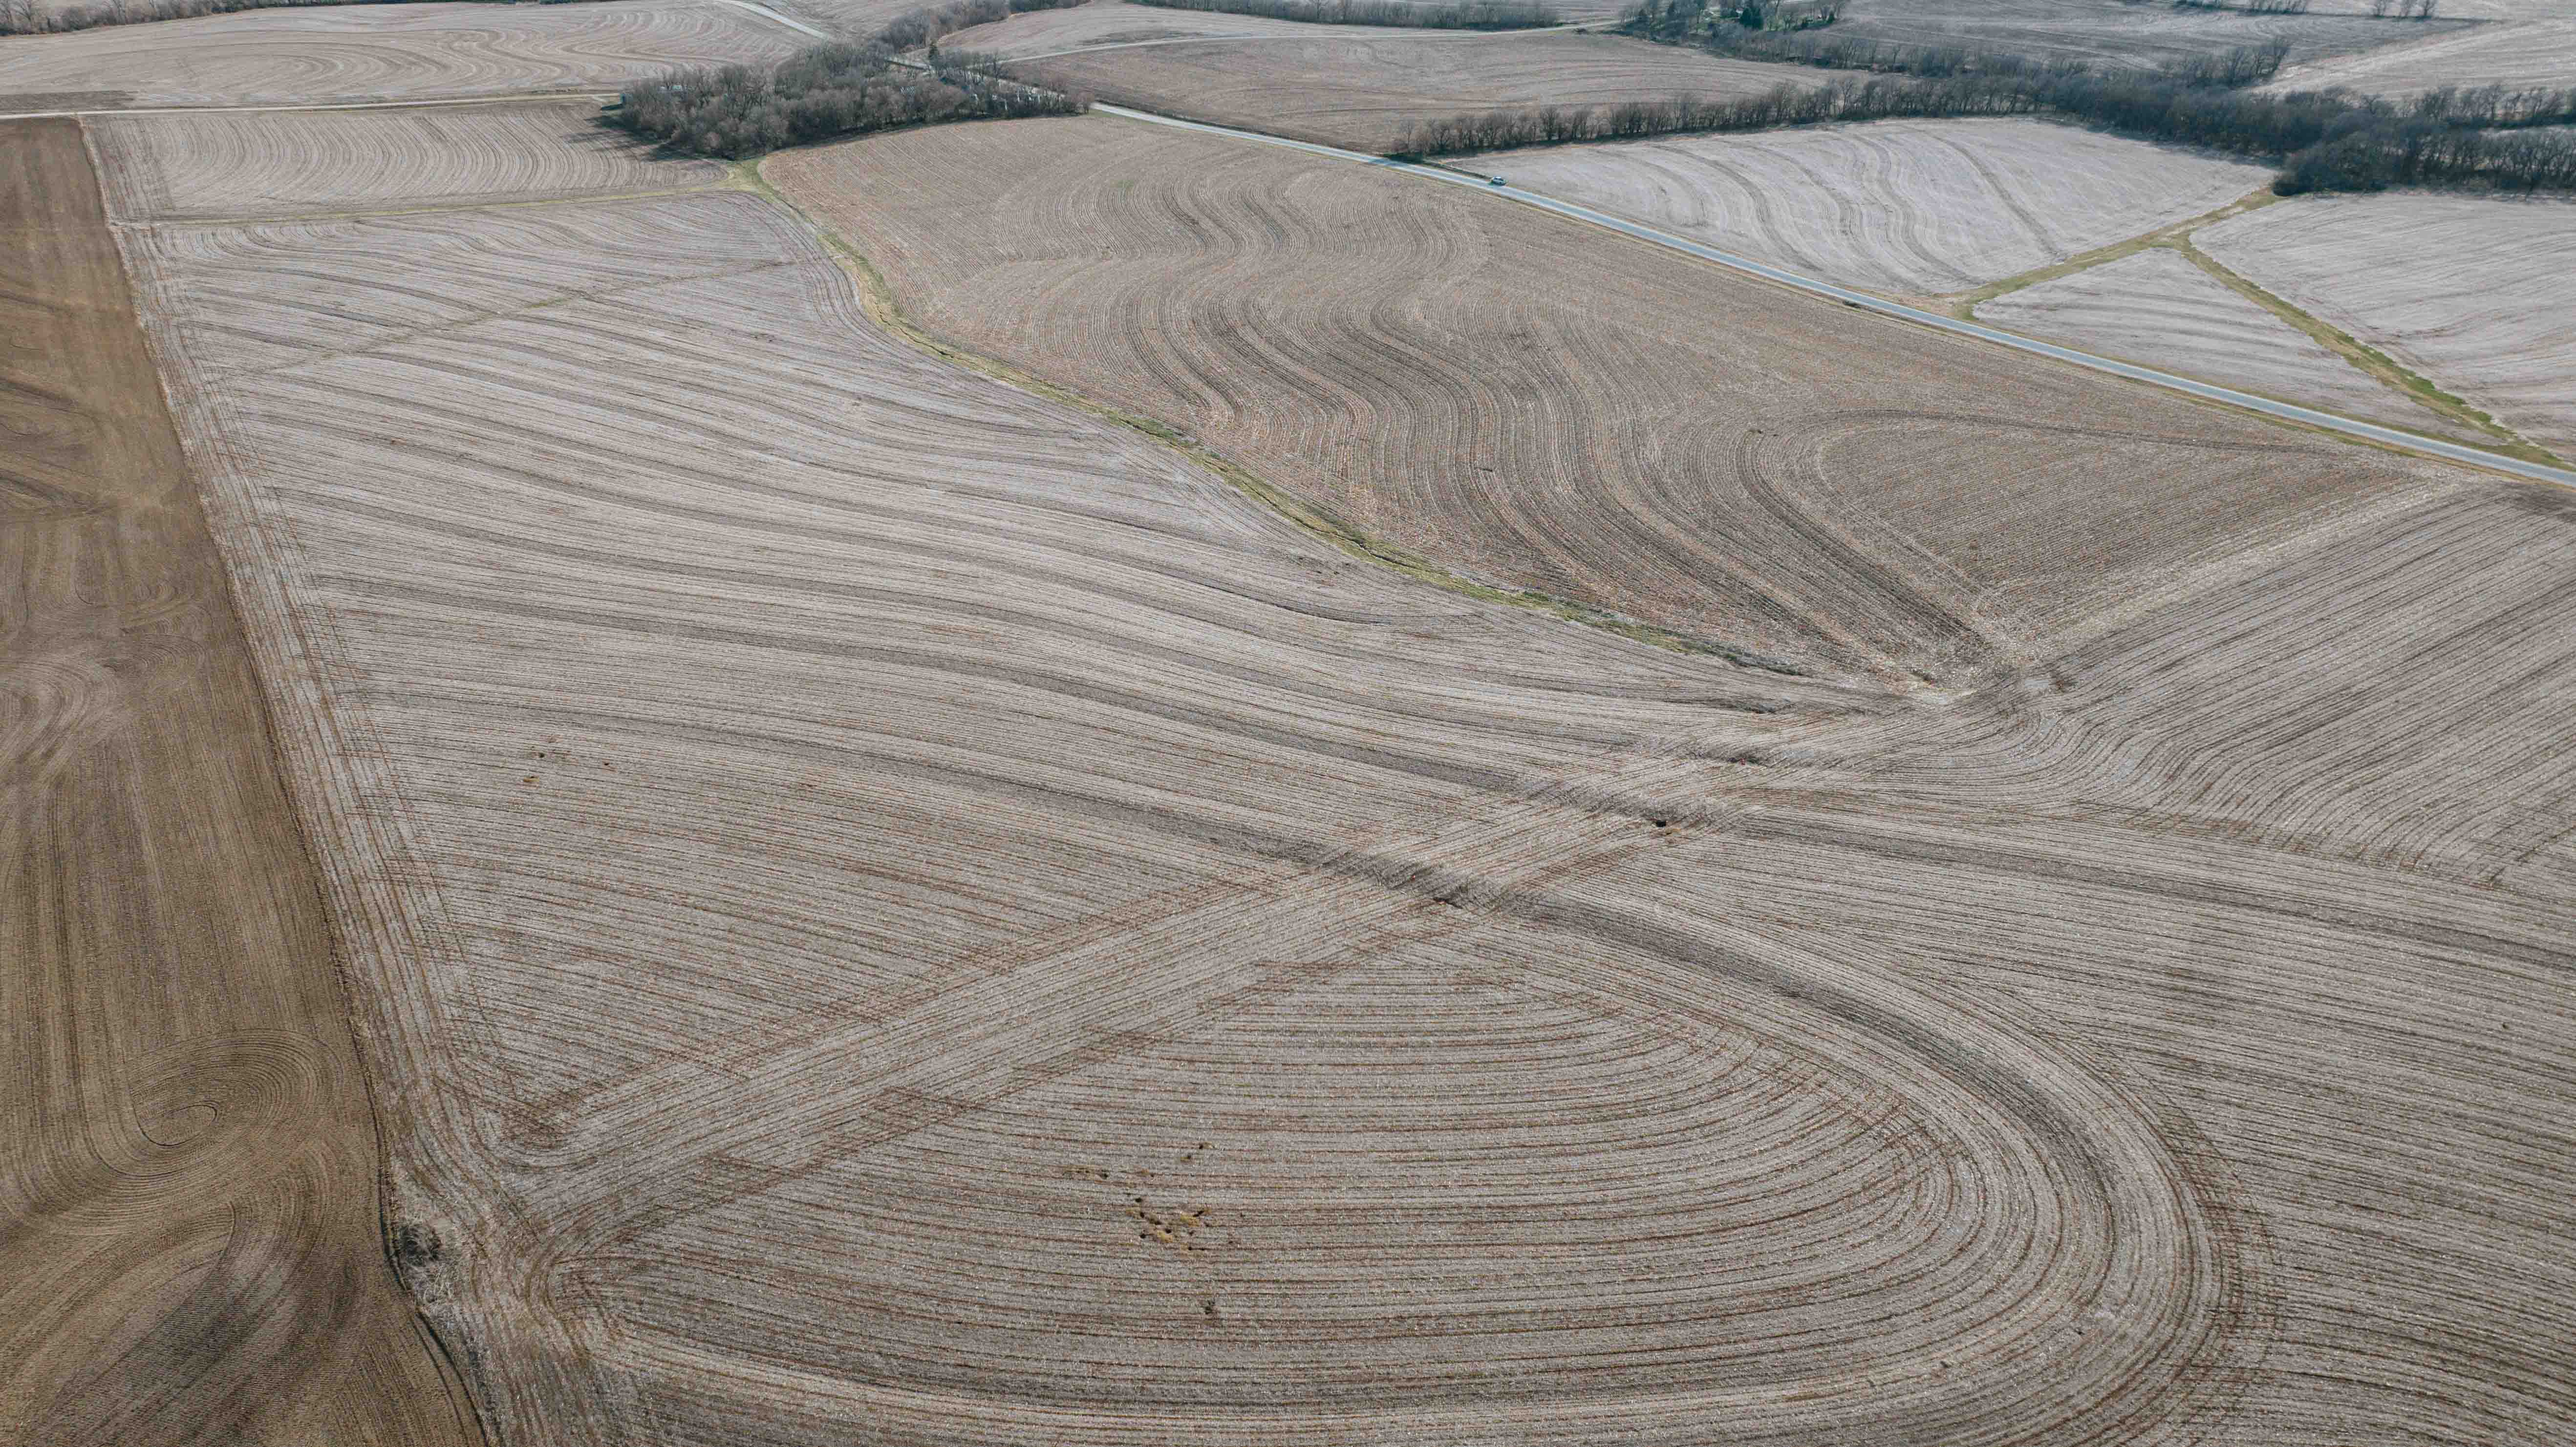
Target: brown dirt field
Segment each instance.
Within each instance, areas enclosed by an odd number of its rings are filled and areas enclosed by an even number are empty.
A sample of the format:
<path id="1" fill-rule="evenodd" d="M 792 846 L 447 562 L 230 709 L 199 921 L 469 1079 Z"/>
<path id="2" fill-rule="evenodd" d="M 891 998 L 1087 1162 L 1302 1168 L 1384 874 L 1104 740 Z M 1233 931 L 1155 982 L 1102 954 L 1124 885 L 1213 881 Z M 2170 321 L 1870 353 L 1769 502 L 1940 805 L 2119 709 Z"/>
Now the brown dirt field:
<path id="1" fill-rule="evenodd" d="M 1328 36 L 1311 40 L 1253 39 L 1106 49 L 1016 65 L 1014 74 L 1116 103 L 1360 150 L 1391 150 L 1410 122 L 1505 106 L 1609 103 L 1623 100 L 1762 93 L 1782 84 L 1811 85 L 1818 73 L 1801 68 L 1736 61 L 1626 37 L 1567 33 L 1515 34 L 1380 32 L 1370 36 Z"/>
<path id="2" fill-rule="evenodd" d="M 2269 88 L 2274 90 L 2347 89 L 2366 95 L 2401 98 L 2443 86 L 2470 88 L 2501 84 L 2510 90 L 2564 88 L 2576 74 L 2576 19 L 2561 5 L 2526 17 L 2500 20 L 2450 32 L 2411 37 L 2404 43 L 2288 67 Z"/>
<path id="3" fill-rule="evenodd" d="M 1088 0 L 1083 5 L 1021 13 L 958 33 L 943 44 L 1011 58 L 1039 58 L 1083 48 L 1144 44 L 1157 45 L 1179 40 L 1220 38 L 1307 41 L 1342 35 L 1379 38 L 1426 38 L 1444 34 L 1454 38 L 1493 38 L 1469 32 L 1430 32 L 1387 27 L 1331 25 L 1281 20 L 1232 12 L 1181 10 L 1109 0 Z M 1609 0 L 1558 9 L 1567 22 L 1613 20 L 1625 8 Z"/>
<path id="4" fill-rule="evenodd" d="M 1977 306 L 1977 320 L 2092 351 L 2365 419 L 2475 441 L 2490 440 L 2373 378 L 2255 302 L 2229 288 L 2174 249 L 2151 249 L 2006 294 Z"/>
<path id="5" fill-rule="evenodd" d="M 2426 485 L 2437 472 L 1808 301 L 1514 205 L 1344 163 L 1103 117 L 883 137 L 774 159 L 771 177 L 845 228 L 934 331 L 1206 438 L 1216 449 L 1362 529 L 1463 570 L 1817 666 L 1958 680 L 2054 646 L 2140 584 L 2237 555 L 2319 510 Z"/>
<path id="6" fill-rule="evenodd" d="M 2520 199 L 2415 192 L 2372 196 L 2304 198 L 2220 223 L 2197 234 L 2195 241 L 2224 264 L 2370 345 L 2383 350 L 2541 446 L 2576 457 L 2576 331 L 2566 320 L 2576 313 L 2576 204 L 2561 198 Z"/>
<path id="7" fill-rule="evenodd" d="M 8 1003 L 0 1092 L 0 1440 L 54 1444 L 475 1442 L 478 1437 L 389 1269 L 376 1215 L 377 1144 L 334 964 L 319 879 L 275 770 L 253 665 L 143 338 L 77 124 L 34 120 L 0 129 L 0 576 L 9 588 L 0 646 L 0 980 Z"/>
<path id="8" fill-rule="evenodd" d="M 720 162 L 661 159 L 633 137 L 601 127 L 596 103 L 577 101 L 346 111 L 216 113 L 93 118 L 90 132 L 114 189 L 109 208 L 119 220 L 272 215 L 670 190 L 713 184 L 725 174 Z"/>
<path id="9" fill-rule="evenodd" d="M 376 5 L 265 10 L 0 41 L 0 104 L 16 93 L 88 92 L 123 95 L 128 105 L 209 105 L 379 99 L 408 100 L 556 90 L 605 90 L 682 65 L 775 60 L 793 52 L 803 37 L 744 10 L 703 0 L 613 0 L 552 6 L 475 4 Z"/>
<path id="10" fill-rule="evenodd" d="M 2268 183 L 2273 171 L 2226 158 L 2028 118 L 1879 122 L 1490 153 L 1474 167 L 1507 174 L 1515 186 L 1572 201 L 1820 278 L 1901 295 L 1938 296 L 2013 276 L 2215 209 Z"/>
<path id="11" fill-rule="evenodd" d="M 2008 52 L 2032 56 L 2152 67 L 2283 39 L 2289 43 L 2292 63 L 2385 47 L 2401 48 L 2430 36 L 2466 33 L 2470 28 L 2449 20 L 2401 23 L 2355 16 L 2330 1 L 2303 15 L 2253 14 L 2240 9 L 2215 11 L 2138 4 L 2131 0 L 1845 0 L 1830 36 Z M 2445 17 L 2463 12 L 2458 0 L 2440 5 Z M 2517 0 L 2483 0 L 2490 5 Z"/>
<path id="12" fill-rule="evenodd" d="M 1228 176 L 1224 157 L 1131 148 L 1105 120 L 957 126 L 769 163 L 826 202 L 866 186 L 874 255 L 922 307 L 1047 310 L 1095 283 L 1191 348 L 1219 291 L 1248 352 L 1198 351 L 1197 383 L 1257 417 L 1260 347 L 1303 365 L 1297 455 L 1349 425 L 1409 447 L 1358 481 L 1390 489 L 1445 448 L 1513 467 L 1562 445 L 1577 476 L 1619 451 L 1745 458 L 1668 484 L 1715 502 L 1664 529 L 1858 619 L 1893 605 L 1879 558 L 1978 554 L 1996 579 L 2049 578 L 2071 642 L 1958 689 L 1791 678 L 1413 585 L 1332 549 L 1141 434 L 896 345 L 784 213 L 743 193 L 132 231 L 149 314 L 271 684 L 389 1088 L 397 1216 L 452 1245 L 413 1275 L 508 1442 L 883 1447 L 1654 1447 L 1880 1441 L 2004 1447 L 2560 1442 L 2576 1419 L 2576 1348 L 2553 1323 L 2576 1282 L 2576 1011 L 2565 992 L 2576 903 L 2549 853 L 2576 823 L 2570 516 L 2558 493 L 2368 460 L 1810 306 L 1678 261 L 1362 169 Z M 1542 500 L 1566 550 L 1653 563 L 1568 484 Z M 1122 385 L 1135 340 L 1102 324 L 1086 391 Z M 974 227 L 1021 248 L 1034 231 L 1109 268 L 968 248 Z M 1124 187 L 1145 201 L 1106 225 L 1071 201 Z M 1419 241 L 1366 188 L 1408 184 Z M 1250 261 L 1191 275 L 1183 249 Z"/>
<path id="13" fill-rule="evenodd" d="M 1426 37 L 1424 33 L 1373 27 L 1323 25 L 1224 12 L 1178 10 L 1106 0 L 1091 0 L 1083 5 L 1015 14 L 995 22 L 955 33 L 944 44 L 1012 59 L 1037 59 L 1079 49 L 1136 45 L 1156 45 L 1210 39 L 1262 39 L 1303 42 L 1344 35 L 1385 38 Z M 1454 38 L 1491 38 L 1462 32 L 1447 32 Z"/>

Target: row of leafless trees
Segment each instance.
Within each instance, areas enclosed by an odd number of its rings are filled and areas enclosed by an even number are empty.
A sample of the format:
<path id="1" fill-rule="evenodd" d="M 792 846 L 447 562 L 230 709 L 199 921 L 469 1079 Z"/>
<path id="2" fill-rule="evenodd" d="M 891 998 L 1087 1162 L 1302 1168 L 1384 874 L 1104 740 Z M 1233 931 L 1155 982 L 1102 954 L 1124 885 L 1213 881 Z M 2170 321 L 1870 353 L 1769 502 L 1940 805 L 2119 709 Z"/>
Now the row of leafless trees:
<path id="1" fill-rule="evenodd" d="M 1443 3 L 1439 0 L 1133 0 L 1139 4 L 1195 11 L 1233 13 L 1297 22 L 1442 29 L 1499 30 L 1547 27 L 1561 23 L 1557 12 L 1534 0 L 1461 0 L 1457 3 Z"/>
<path id="2" fill-rule="evenodd" d="M 958 0 L 902 15 L 866 43 L 813 46 L 777 64 L 712 67 L 677 72 L 623 92 L 610 122 L 680 153 L 737 159 L 850 134 L 941 121 L 1080 113 L 1088 99 L 1036 87 L 1000 75 L 985 56 L 939 54 L 937 38 L 1020 11 L 1055 8 L 1081 0 Z M 929 44 L 927 64 L 898 60 L 898 51 Z"/>
<path id="3" fill-rule="evenodd" d="M 2438 0 L 2372 0 L 2372 15 L 2382 18 L 2407 18 L 2425 20 L 2435 18 Z"/>
<path id="4" fill-rule="evenodd" d="M 2273 184 L 2276 192 L 2376 190 L 2395 185 L 2454 186 L 2470 185 L 2526 191 L 2576 189 L 2576 136 L 2564 128 L 2486 129 L 2451 126 L 2415 116 L 2351 131 L 2290 157 Z"/>
<path id="5" fill-rule="evenodd" d="M 2310 9 L 2310 0 L 2172 0 L 2173 8 L 2224 11 L 2236 11 L 2246 13 L 2280 15 L 2304 15 Z"/>
<path id="6" fill-rule="evenodd" d="M 258 9 L 325 4 L 396 3 L 396 0 L 94 0 L 90 3 L 45 5 L 36 0 L 0 0 L 0 35 L 56 33 L 117 25 L 183 19 Z"/>
<path id="7" fill-rule="evenodd" d="M 1453 155 L 1526 146 L 1633 138 L 1660 134 L 1762 130 L 1818 123 L 1914 116 L 2025 114 L 2035 106 L 2016 88 L 1981 85 L 1960 86 L 1877 77 L 1811 87 L 1783 85 L 1758 95 L 1644 100 L 1581 106 L 1558 105 L 1509 108 L 1416 122 L 1405 130 L 1396 154 L 1418 156 Z"/>

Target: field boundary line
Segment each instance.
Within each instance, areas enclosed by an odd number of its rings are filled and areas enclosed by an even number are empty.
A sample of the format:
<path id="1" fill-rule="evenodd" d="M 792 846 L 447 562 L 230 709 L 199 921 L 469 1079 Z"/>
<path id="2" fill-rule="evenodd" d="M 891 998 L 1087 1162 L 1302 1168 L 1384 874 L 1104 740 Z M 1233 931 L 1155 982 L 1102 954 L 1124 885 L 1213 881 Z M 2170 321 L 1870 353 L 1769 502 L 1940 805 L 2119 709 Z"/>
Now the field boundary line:
<path id="1" fill-rule="evenodd" d="M 2392 356 L 2335 327 L 2221 263 L 2183 233 L 2165 244 L 2223 285 L 2266 310 L 2380 384 L 2443 417 L 2494 436 L 2511 454 L 2552 465 L 2562 465 L 2564 460 L 2524 438 L 2472 404 L 2395 360 Z"/>
<path id="2" fill-rule="evenodd" d="M 1791 676 L 1811 676 L 1805 667 L 1720 641 L 1695 637 L 1545 592 L 1484 583 L 1450 571 L 1411 550 L 1369 536 L 1167 424 L 1127 412 L 936 336 L 905 313 L 886 279 L 857 247 L 768 182 L 757 159 L 735 164 L 737 187 L 768 198 L 803 224 L 856 284 L 863 313 L 884 332 L 943 362 L 965 368 L 1137 432 L 1219 476 L 1248 497 L 1338 551 L 1452 593 L 1541 612 L 1673 652 L 1718 657 L 1738 665 Z"/>
<path id="3" fill-rule="evenodd" d="M 1977 323 L 1976 307 L 2028 288 L 2063 279 L 2155 249 L 2175 251 L 2224 286 L 2278 318 L 2378 384 L 2444 419 L 2493 436 L 2504 454 L 2553 466 L 2565 466 L 2565 460 L 2527 439 L 2437 383 L 2226 266 L 2197 246 L 2193 238 L 2201 229 L 2286 200 L 2266 187 L 2221 207 L 2070 258 L 1998 280 L 1948 298 L 1953 317 Z"/>
<path id="4" fill-rule="evenodd" d="M 1487 194 L 1598 227 L 1845 306 L 1952 335 L 1998 345 L 2263 416 L 2277 422 L 2338 435 L 2344 440 L 2492 470 L 2528 480 L 2576 487 L 2576 471 L 2470 444 L 2451 442 L 2263 396 L 2028 337 L 1799 274 L 1583 206 L 1508 185 L 1492 185 L 1460 171 L 1097 102 L 1091 109 L 1114 117 L 1290 149 L 1409 174 Z"/>

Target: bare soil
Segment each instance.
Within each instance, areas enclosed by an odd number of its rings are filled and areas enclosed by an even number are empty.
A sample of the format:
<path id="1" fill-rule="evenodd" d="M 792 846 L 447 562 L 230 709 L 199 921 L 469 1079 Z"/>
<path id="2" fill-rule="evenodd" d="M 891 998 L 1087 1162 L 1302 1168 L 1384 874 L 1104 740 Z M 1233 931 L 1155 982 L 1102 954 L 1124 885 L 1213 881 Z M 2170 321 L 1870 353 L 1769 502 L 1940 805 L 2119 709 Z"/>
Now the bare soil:
<path id="1" fill-rule="evenodd" d="M 1626 37 L 1568 33 L 1492 34 L 1383 32 L 1300 40 L 1263 38 L 1106 49 L 1019 64 L 1014 74 L 1111 102 L 1361 150 L 1391 150 L 1409 122 L 1489 109 L 1544 104 L 1579 105 L 1657 98 L 1760 94 L 1781 85 L 1810 85 L 1820 73 L 1803 68 L 1736 61 Z"/>
<path id="2" fill-rule="evenodd" d="M 1573 598 L 1699 636 L 1883 676 L 1965 678 L 2000 658 L 2024 657 L 2146 577 L 2248 547 L 2313 511 L 2416 485 L 2424 470 L 1801 299 L 1519 206 L 1349 164 L 1100 117 L 879 139 L 777 157 L 768 173 L 849 231 L 933 330 L 1144 414 L 1168 420 L 1355 525 L 1472 574 Z"/>
<path id="3" fill-rule="evenodd" d="M 2461 427 L 2349 364 L 2326 347 L 2221 282 L 2175 250 L 2155 248 L 2010 293 L 1977 307 L 1978 320 L 2104 354 L 2366 419 L 2478 441 L 2490 439 Z"/>
<path id="4" fill-rule="evenodd" d="M 661 158 L 630 136 L 601 126 L 596 103 L 577 101 L 351 111 L 213 113 L 99 118 L 90 127 L 114 187 L 109 207 L 120 220 L 274 215 L 669 190 L 713 184 L 725 174 L 719 163 Z"/>
<path id="5" fill-rule="evenodd" d="M 2576 1288 L 2570 896 L 2552 851 L 2576 823 L 2569 514 L 2555 493 L 2371 455 L 1874 323 L 1496 203 L 1398 178 L 1085 119 L 930 129 L 772 161 L 768 173 L 850 224 L 924 319 L 1159 416 L 1355 509 L 1464 461 L 1502 481 L 1405 495 L 1385 515 L 1484 522 L 1516 504 L 1526 532 L 1702 608 L 1777 595 L 1852 636 L 1914 637 L 1946 615 L 2032 641 L 1924 682 L 1858 648 L 1798 678 L 1408 582 L 1293 525 L 1144 432 L 895 343 L 889 315 L 775 205 L 737 193 L 132 231 L 192 456 L 201 460 L 343 921 L 393 1131 L 394 1213 L 459 1245 L 411 1272 L 506 1441 L 845 1444 L 856 1424 L 888 1447 L 1949 1443 L 2554 1441 L 2576 1417 L 2576 1348 L 2540 1323 Z M 2016 636 L 1992 596 L 2018 592 L 2048 627 Z M 1300 456 L 1371 458 L 1336 478 Z"/>
<path id="6" fill-rule="evenodd" d="M 2348 89 L 2364 95 L 2399 98 L 2446 86 L 2473 88 L 2499 84 L 2512 91 L 2565 88 L 2576 73 L 2576 18 L 2562 6 L 2550 6 L 2461 30 L 2410 35 L 2404 43 L 2287 67 L 2271 86 L 2275 90 Z"/>
<path id="7" fill-rule="evenodd" d="M 710 0 L 614 0 L 610 3 L 547 5 L 436 4 L 264 10 L 0 41 L 0 104 L 21 93 L 117 92 L 131 105 L 259 104 L 338 100 L 407 100 L 524 92 L 608 89 L 681 65 L 775 60 L 793 52 L 803 38 L 770 20 Z"/>
<path id="8" fill-rule="evenodd" d="M 1824 279 L 1908 296 L 1939 296 L 2018 274 L 2212 210 L 2267 183 L 2272 171 L 2229 159 L 2028 119 L 1885 122 L 1493 153 L 1472 164 L 1508 175 L 1515 185 L 1642 221 L 1668 231 Z"/>
<path id="9" fill-rule="evenodd" d="M 2358 16 L 2333 3 L 2317 5 L 2309 15 L 2255 14 L 2243 8 L 2211 10 L 2135 3 L 2131 0 L 1847 0 L 1828 35 L 1840 38 L 1881 39 L 1912 45 L 2000 51 L 2036 57 L 2151 67 L 2222 54 L 2240 47 L 2287 41 L 2293 65 L 2320 58 L 2409 45 L 2433 36 L 2466 34 L 2474 28 L 2451 19 L 2401 22 Z M 2440 6 L 2445 17 L 2462 10 L 2458 0 Z M 2509 5 L 2519 0 L 2485 0 Z"/>
<path id="10" fill-rule="evenodd" d="M 279 780 L 253 663 L 152 365 L 76 122 L 0 124 L 0 569 L 10 596 L 0 637 L 0 990 L 9 1002 L 0 1061 L 0 1439 L 119 1447 L 242 1441 L 472 1443 L 478 1436 L 388 1266 L 376 1208 L 377 1143 L 340 988 L 318 874 Z"/>
<path id="11" fill-rule="evenodd" d="M 2543 447 L 2576 457 L 2576 332 L 2566 321 L 2576 310 L 2576 204 L 2563 200 L 2401 193 L 2377 196 L 2305 198 L 2227 221 L 2200 233 L 2196 241 L 2222 262 L 2364 342 L 2385 351 Z"/>

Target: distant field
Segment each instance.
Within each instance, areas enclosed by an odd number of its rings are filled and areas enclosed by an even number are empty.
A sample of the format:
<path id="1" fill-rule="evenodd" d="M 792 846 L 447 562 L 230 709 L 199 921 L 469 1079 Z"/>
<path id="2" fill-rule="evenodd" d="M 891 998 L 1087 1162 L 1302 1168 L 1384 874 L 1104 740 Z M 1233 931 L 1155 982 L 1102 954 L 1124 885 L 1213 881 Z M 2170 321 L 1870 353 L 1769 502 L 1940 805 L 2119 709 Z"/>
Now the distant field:
<path id="1" fill-rule="evenodd" d="M 2475 87 L 2501 83 L 2510 90 L 2538 88 L 2563 89 L 2576 84 L 2576 18 L 2562 4 L 2521 12 L 2528 15 L 2445 34 L 2429 34 L 2397 46 L 2296 65 L 2282 72 L 2270 87 L 2275 90 L 2345 88 L 2367 95 L 2401 97 L 2444 86 Z"/>
<path id="2" fill-rule="evenodd" d="M 2412 41 L 2464 28 L 2449 20 L 2401 23 L 2325 12 L 2338 8 L 2329 4 L 2308 15 L 2257 15 L 2238 10 L 2200 10 L 2122 0 L 1843 0 L 1840 19 L 1824 34 L 1834 37 L 2001 51 L 2043 57 L 2153 66 L 2281 40 L 2289 42 L 2292 62 Z M 2446 18 L 2459 8 L 2447 2 L 2441 8 Z"/>
<path id="3" fill-rule="evenodd" d="M 110 206 L 123 219 L 174 219 L 211 216 L 284 215 L 395 203 L 422 205 L 675 188 L 720 180 L 724 168 L 712 162 L 653 159 L 648 149 L 600 125 L 596 103 L 579 102 L 357 111 L 220 113 L 109 118 L 90 126 L 118 188 Z"/>
<path id="4" fill-rule="evenodd" d="M 2198 234 L 2198 243 L 2230 268 L 2402 361 L 2546 448 L 2576 455 L 2576 269 L 2576 203 L 2411 193 L 2374 196 L 2304 198 L 2238 217 Z"/>
<path id="5" fill-rule="evenodd" d="M 1063 51 L 1100 46 L 1159 45 L 1197 40 L 1257 38 L 1309 42 L 1332 36 L 1431 39 L 1433 34 L 1364 27 L 1311 24 L 1223 12 L 1178 10 L 1124 3 L 1119 0 L 1093 0 L 1083 5 L 1017 14 L 997 22 L 956 32 L 942 44 L 1014 59 L 1043 57 Z M 1452 38 L 1480 38 L 1465 32 L 1446 32 Z"/>
<path id="6" fill-rule="evenodd" d="M 1222 451 L 1365 529 L 1472 573 L 1551 591 L 1682 630 L 1840 666 L 1951 676 L 2075 626 L 2134 570 L 2149 576 L 2262 535 L 2318 507 L 2405 485 L 2405 473 L 2352 448 L 2325 449 L 2151 396 L 1802 301 L 1514 206 L 1358 167 L 1101 118 L 877 138 L 773 159 L 767 174 L 845 226 L 934 330 L 1207 438 Z M 2190 521 L 2138 532 L 2145 515 Z"/>
<path id="7" fill-rule="evenodd" d="M 536 5 L 444 4 L 283 9 L 0 40 L 0 109 L 17 96 L 73 96 L 85 107 L 429 98 L 547 90 L 610 89 L 676 65 L 777 59 L 794 51 L 800 38 L 783 26 L 714 0 L 615 0 L 611 3 Z"/>
<path id="8" fill-rule="evenodd" d="M 2014 292 L 1977 306 L 1982 321 L 2109 355 L 2358 417 L 2453 436 L 2461 434 L 2444 418 L 2382 385 L 2172 250 L 2154 249 Z"/>
<path id="9" fill-rule="evenodd" d="M 1392 149 L 1408 122 L 1498 107 L 1546 103 L 1574 105 L 1677 96 L 1756 94 L 1782 84 L 1811 85 L 1822 71 L 1728 60 L 1627 37 L 1566 34 L 1379 33 L 1369 36 L 1225 41 L 1121 48 L 1028 63 L 1017 72 L 1061 88 L 1089 91 L 1103 100 L 1363 150 Z"/>
<path id="10" fill-rule="evenodd" d="M 1700 241 L 1848 285 L 1922 296 L 1962 291 L 2214 209 L 2266 183 L 2269 170 L 2037 120 L 1889 121 L 1743 135 L 1705 136 L 1490 154 L 1474 164 L 1508 174 L 1516 185 L 1626 216 Z"/>
<path id="11" fill-rule="evenodd" d="M 762 0 L 768 8 L 793 16 L 837 35 L 852 39 L 863 39 L 871 36 L 897 17 L 942 2 L 938 0 Z"/>

